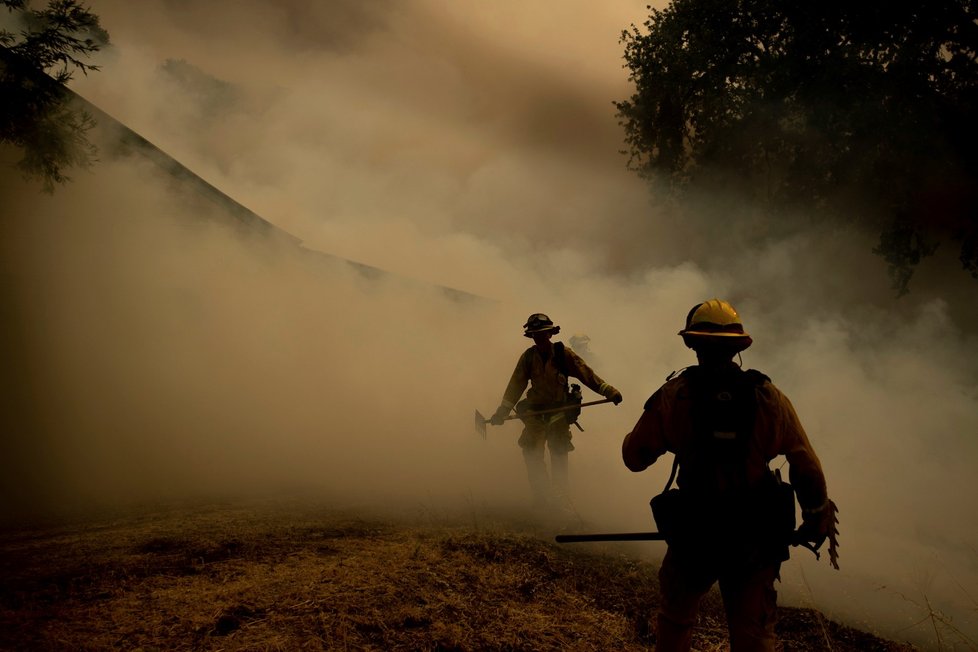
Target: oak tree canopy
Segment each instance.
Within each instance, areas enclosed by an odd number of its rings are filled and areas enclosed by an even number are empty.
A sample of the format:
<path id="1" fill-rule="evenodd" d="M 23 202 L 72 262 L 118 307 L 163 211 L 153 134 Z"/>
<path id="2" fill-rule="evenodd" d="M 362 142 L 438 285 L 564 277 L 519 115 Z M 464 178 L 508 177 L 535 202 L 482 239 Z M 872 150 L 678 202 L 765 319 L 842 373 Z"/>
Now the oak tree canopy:
<path id="1" fill-rule="evenodd" d="M 630 167 L 647 178 L 664 179 L 680 197 L 692 190 L 724 190 L 771 211 L 804 211 L 817 217 L 856 220 L 879 232 L 877 252 L 888 263 L 896 290 L 906 292 L 915 266 L 945 241 L 959 248 L 961 265 L 978 279 L 978 60 L 978 0 L 932 0 L 915 3 L 868 0 L 861 2 L 785 0 L 673 0 L 664 10 L 653 9 L 641 29 L 633 25 L 622 34 L 625 61 L 635 94 L 615 104 L 625 133 Z"/>

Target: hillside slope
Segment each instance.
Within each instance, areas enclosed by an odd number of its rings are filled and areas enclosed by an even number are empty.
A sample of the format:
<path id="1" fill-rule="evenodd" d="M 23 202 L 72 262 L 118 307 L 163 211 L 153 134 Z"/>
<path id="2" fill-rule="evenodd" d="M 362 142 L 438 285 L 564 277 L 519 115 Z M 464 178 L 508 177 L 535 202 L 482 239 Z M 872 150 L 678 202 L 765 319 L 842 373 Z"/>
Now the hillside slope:
<path id="1" fill-rule="evenodd" d="M 311 504 L 254 504 L 226 503 L 109 515 L 70 524 L 8 530 L 0 536 L 0 650 L 19 650 L 648 650 L 655 641 L 649 614 L 656 601 L 656 568 L 611 546 L 560 546 L 546 533 L 518 519 L 467 518 L 468 522 L 427 514 L 411 521 L 335 510 Z M 913 649 L 829 621 L 815 611 L 782 608 L 778 628 L 784 650 L 889 651 Z M 707 599 L 694 647 L 699 650 L 725 650 L 725 626 L 718 596 Z"/>

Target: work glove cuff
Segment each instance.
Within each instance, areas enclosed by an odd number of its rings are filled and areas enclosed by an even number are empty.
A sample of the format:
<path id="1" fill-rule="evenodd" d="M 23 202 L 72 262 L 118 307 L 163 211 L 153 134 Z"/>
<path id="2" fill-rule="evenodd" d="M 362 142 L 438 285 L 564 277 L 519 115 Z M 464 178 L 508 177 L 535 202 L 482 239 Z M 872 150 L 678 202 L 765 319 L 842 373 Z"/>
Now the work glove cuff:
<path id="1" fill-rule="evenodd" d="M 509 414 L 510 408 L 500 405 L 490 419 L 490 422 L 494 425 L 501 425 L 505 422 L 506 418 Z"/>

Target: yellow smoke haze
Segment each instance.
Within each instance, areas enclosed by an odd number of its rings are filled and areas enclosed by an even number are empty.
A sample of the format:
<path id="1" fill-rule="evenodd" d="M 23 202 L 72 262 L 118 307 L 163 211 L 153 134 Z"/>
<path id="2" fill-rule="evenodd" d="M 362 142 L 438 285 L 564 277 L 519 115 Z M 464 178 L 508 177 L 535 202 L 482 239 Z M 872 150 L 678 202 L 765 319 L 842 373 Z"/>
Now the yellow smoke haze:
<path id="1" fill-rule="evenodd" d="M 307 492 L 349 505 L 518 506 L 529 498 L 515 421 L 477 438 L 471 414 L 494 410 L 526 340 L 520 327 L 529 313 L 544 311 L 562 327 L 561 340 L 578 331 L 590 334 L 596 372 L 623 392 L 625 403 L 585 409 L 570 462 L 577 509 L 596 528 L 626 531 L 651 528 L 647 500 L 666 483 L 671 458 L 642 474 L 629 473 L 620 462 L 620 443 L 667 374 L 695 362 L 676 334 L 692 304 L 718 295 L 737 306 L 756 344 L 743 354 L 744 367 L 762 369 L 791 398 L 826 469 L 830 492 L 841 508 L 841 573 L 801 551 L 783 569 L 783 603 L 817 607 L 834 617 L 896 638 L 919 617 L 909 599 L 930 599 L 974 639 L 978 494 L 978 320 L 967 307 L 976 287 L 946 254 L 922 267 L 908 298 L 894 298 L 872 235 L 828 224 L 781 232 L 765 224 L 734 228 L 723 220 L 724 198 L 704 198 L 704 213 L 682 222 L 626 168 L 612 102 L 630 95 L 618 40 L 621 30 L 646 20 L 646 2 L 289 2 L 92 1 L 114 44 L 98 56 L 103 71 L 73 81 L 74 90 L 166 151 L 216 187 L 301 241 L 301 246 L 235 230 L 223 213 L 142 157 L 114 157 L 109 133 L 103 135 L 101 162 L 49 197 L 8 168 L 16 153 L 3 149 L 0 179 L 0 275 L 4 314 L 4 520 L 63 510 L 209 496 Z M 318 251 L 390 271 L 374 278 Z M 442 287 L 456 288 L 477 298 L 453 299 Z"/>

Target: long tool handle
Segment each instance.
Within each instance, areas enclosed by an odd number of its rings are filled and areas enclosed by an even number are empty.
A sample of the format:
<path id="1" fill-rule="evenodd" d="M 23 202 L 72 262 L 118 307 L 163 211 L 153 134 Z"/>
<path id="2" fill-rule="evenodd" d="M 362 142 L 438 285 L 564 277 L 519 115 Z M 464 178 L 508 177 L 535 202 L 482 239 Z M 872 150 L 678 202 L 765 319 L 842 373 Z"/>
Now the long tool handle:
<path id="1" fill-rule="evenodd" d="M 590 542 L 611 541 L 645 541 L 664 540 L 665 536 L 659 532 L 633 532 L 631 533 L 609 533 L 587 534 L 564 534 L 556 535 L 555 541 L 559 543 Z"/>
<path id="2" fill-rule="evenodd" d="M 516 413 L 506 416 L 505 420 L 515 419 L 529 416 L 533 416 L 564 411 L 576 408 L 581 408 L 589 406 L 611 402 L 612 399 L 608 398 L 584 403 L 578 405 L 572 404 L 540 411 L 526 412 L 522 414 Z M 492 420 L 486 418 L 476 409 L 474 422 L 476 431 L 484 440 L 486 437 L 486 425 Z M 579 425 L 579 429 L 584 430 Z"/>
<path id="3" fill-rule="evenodd" d="M 607 403 L 613 400 L 609 398 L 578 404 L 573 404 L 537 411 L 525 412 L 521 414 L 517 413 L 512 414 L 506 417 L 506 420 L 530 416 L 534 416 L 570 410 L 576 408 L 581 408 L 594 405 Z"/>

